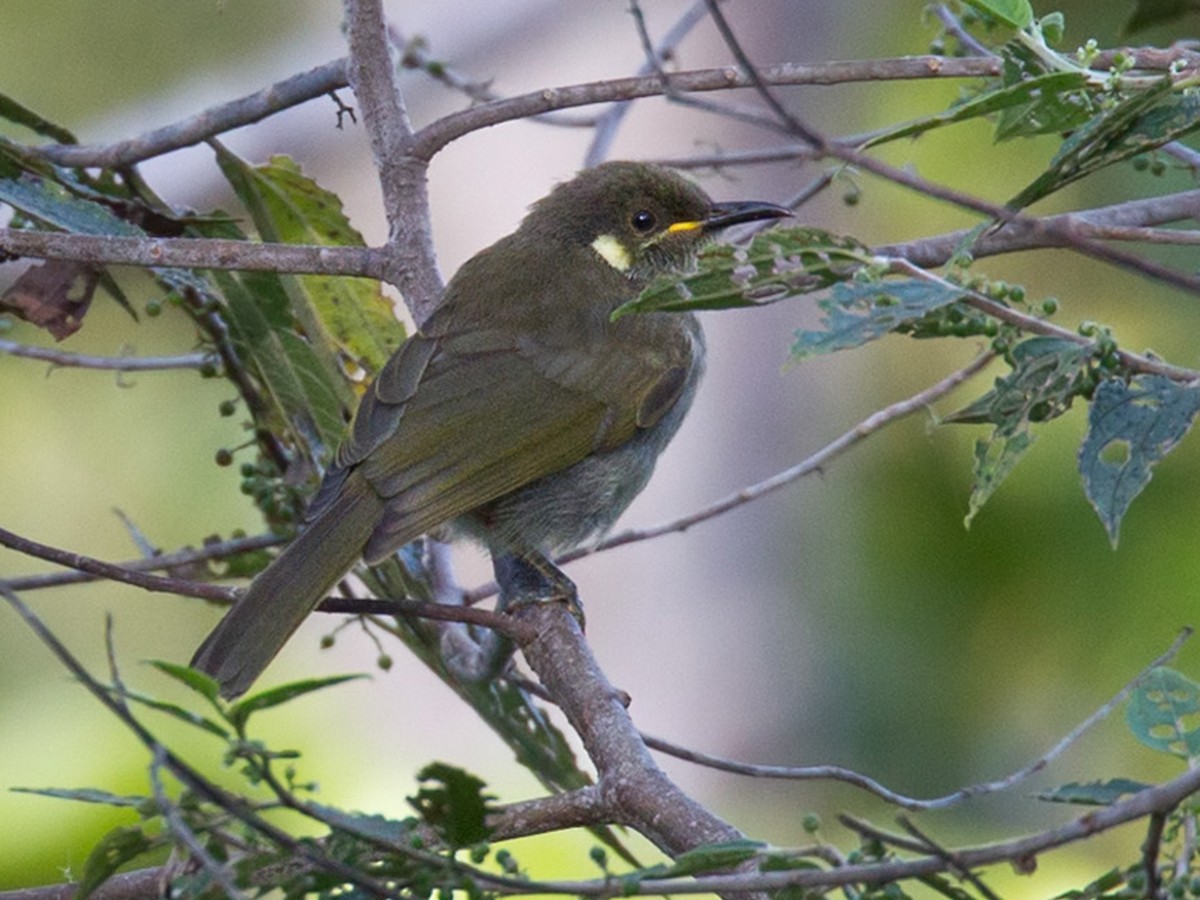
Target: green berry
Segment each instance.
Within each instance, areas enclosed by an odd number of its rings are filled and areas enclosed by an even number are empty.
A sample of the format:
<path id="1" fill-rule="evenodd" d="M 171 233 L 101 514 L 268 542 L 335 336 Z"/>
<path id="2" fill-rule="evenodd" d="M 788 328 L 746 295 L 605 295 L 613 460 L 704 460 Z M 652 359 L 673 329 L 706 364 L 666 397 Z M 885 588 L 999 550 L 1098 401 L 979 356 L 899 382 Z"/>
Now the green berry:
<path id="1" fill-rule="evenodd" d="M 233 461 L 233 452 L 226 448 L 220 448 L 215 455 L 215 461 L 217 465 L 223 467 L 231 465 Z"/>

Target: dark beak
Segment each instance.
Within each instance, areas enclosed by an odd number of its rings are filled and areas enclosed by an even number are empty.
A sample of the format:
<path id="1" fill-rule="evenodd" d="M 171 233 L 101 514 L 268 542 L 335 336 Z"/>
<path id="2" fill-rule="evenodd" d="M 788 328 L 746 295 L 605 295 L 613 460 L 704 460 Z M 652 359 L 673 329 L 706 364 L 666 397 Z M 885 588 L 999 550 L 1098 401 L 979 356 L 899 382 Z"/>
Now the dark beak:
<path id="1" fill-rule="evenodd" d="M 793 215 L 792 211 L 786 207 L 766 202 L 753 201 L 745 202 L 715 203 L 708 216 L 703 220 L 702 227 L 705 232 L 711 232 L 742 223 L 767 219 L 789 217 Z"/>

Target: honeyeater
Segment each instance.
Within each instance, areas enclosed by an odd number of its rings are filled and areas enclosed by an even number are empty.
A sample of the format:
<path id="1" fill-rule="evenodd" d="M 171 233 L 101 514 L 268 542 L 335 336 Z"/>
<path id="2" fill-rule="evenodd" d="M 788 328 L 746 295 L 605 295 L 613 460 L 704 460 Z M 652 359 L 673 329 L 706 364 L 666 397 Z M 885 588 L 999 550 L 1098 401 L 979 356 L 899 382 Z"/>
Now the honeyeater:
<path id="1" fill-rule="evenodd" d="M 700 324 L 692 314 L 657 312 L 610 318 L 614 309 L 633 299 L 659 273 L 685 270 L 704 241 L 725 226 L 790 214 L 786 208 L 763 202 L 715 203 L 701 189 L 672 171 L 644 163 L 612 162 L 584 171 L 534 204 L 517 230 L 467 261 L 451 280 L 437 309 L 385 364 L 360 401 L 352 425 L 309 508 L 300 533 L 254 581 L 197 651 L 191 664 L 218 679 L 225 697 L 238 696 L 252 684 L 307 615 L 359 558 L 375 564 L 406 543 L 439 526 L 483 542 L 492 557 L 503 600 L 538 598 L 548 587 L 573 596 L 574 587 L 550 562 L 548 555 L 575 547 L 605 532 L 644 487 L 663 448 L 676 432 L 693 399 L 705 362 Z"/>

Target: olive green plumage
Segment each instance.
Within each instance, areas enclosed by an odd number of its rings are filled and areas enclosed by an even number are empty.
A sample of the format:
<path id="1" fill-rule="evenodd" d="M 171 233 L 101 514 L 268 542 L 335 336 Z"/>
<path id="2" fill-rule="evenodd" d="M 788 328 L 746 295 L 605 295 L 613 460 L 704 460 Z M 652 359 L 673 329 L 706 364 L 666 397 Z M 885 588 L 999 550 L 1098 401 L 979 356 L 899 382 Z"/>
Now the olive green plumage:
<path id="1" fill-rule="evenodd" d="M 634 298 L 655 274 L 685 267 L 707 234 L 729 224 L 787 214 L 769 203 L 715 204 L 696 186 L 667 170 L 641 163 L 611 163 L 586 171 L 535 204 L 517 231 L 474 256 L 456 273 L 432 317 L 388 361 L 362 399 L 351 428 L 309 510 L 307 527 L 254 582 L 198 650 L 192 664 L 217 678 L 226 697 L 245 692 L 307 615 L 360 557 L 373 564 L 433 527 L 444 525 L 484 542 L 494 557 L 536 558 L 577 545 L 606 531 L 650 478 L 656 458 L 679 427 L 703 370 L 704 344 L 698 323 L 692 315 L 656 313 L 609 319 L 613 309 Z"/>

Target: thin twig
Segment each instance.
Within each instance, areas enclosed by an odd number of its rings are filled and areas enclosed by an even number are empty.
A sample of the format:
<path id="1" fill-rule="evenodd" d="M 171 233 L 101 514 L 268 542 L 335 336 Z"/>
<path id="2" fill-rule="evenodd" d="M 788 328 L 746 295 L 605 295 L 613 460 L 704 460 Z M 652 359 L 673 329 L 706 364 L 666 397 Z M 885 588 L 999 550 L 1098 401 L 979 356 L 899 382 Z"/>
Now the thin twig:
<path id="1" fill-rule="evenodd" d="M 940 797 L 925 799 L 912 798 L 886 788 L 872 778 L 838 766 L 818 766 L 796 767 L 749 764 L 730 760 L 681 747 L 658 738 L 644 736 L 648 746 L 678 758 L 711 768 L 746 776 L 798 780 L 833 780 L 845 782 L 867 791 L 894 805 L 913 811 L 937 810 L 954 806 L 969 798 L 1009 790 L 1043 769 L 1060 756 L 1094 726 L 1111 714 L 1154 669 L 1167 664 L 1179 651 L 1192 634 L 1192 628 L 1184 628 L 1169 648 L 1151 662 L 1111 698 L 1073 729 L 1045 753 L 1025 766 L 1003 778 L 966 787 Z"/>
<path id="2" fill-rule="evenodd" d="M 216 355 L 208 352 L 200 352 L 175 356 L 158 356 L 140 357 L 128 356 L 108 357 L 66 352 L 54 348 L 31 346 L 0 338 L 0 352 L 19 357 L 33 359 L 51 363 L 52 369 L 73 367 L 124 372 L 196 369 L 218 362 Z"/>
<path id="3" fill-rule="evenodd" d="M 236 589 L 223 586 L 154 575 L 129 569 L 80 554 L 69 552 L 22 537 L 6 529 L 0 528 L 0 544 L 21 553 L 92 574 L 97 577 L 129 584 L 149 591 L 162 592 L 226 602 L 232 602 L 238 595 Z"/>

